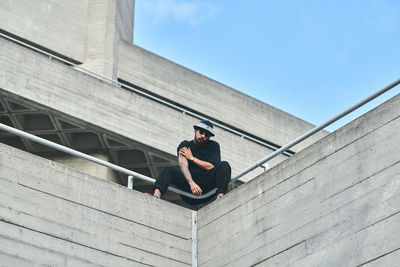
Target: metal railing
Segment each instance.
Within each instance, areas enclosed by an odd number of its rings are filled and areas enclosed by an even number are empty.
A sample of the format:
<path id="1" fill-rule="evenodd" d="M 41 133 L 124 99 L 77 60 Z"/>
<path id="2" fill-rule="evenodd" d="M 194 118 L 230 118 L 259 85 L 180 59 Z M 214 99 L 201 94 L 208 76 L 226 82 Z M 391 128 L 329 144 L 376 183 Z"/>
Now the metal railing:
<path id="1" fill-rule="evenodd" d="M 325 122 L 320 125 L 315 127 L 303 135 L 294 140 L 288 144 L 284 146 L 262 159 L 241 172 L 231 179 L 231 182 L 235 181 L 249 172 L 282 153 L 283 151 L 287 150 L 297 144 L 318 132 L 319 131 L 332 124 L 355 110 L 388 91 L 393 88 L 400 84 L 400 79 L 399 79 L 391 83 L 354 105 Z"/>
<path id="2" fill-rule="evenodd" d="M 231 179 L 230 184 L 266 162 L 288 150 L 290 148 L 313 135 L 328 126 L 340 119 L 379 96 L 400 84 L 400 79 L 398 79 L 369 96 L 351 107 L 340 113 L 324 123 L 314 128 L 303 135 L 284 146 L 252 165 L 235 176 Z M 58 150 L 96 163 L 128 175 L 128 187 L 133 186 L 133 179 L 136 178 L 146 181 L 150 183 L 155 183 L 154 179 L 140 174 L 116 165 L 96 158 L 72 149 L 47 140 L 14 128 L 0 123 L 0 129 L 44 145 Z M 165 104 L 172 107 L 180 110 L 185 113 L 204 120 L 205 118 L 168 102 L 160 99 L 114 80 L 85 69 L 63 59 L 52 55 L 46 52 L 31 46 L 13 38 L 0 33 L 1 36 L 22 44 L 47 55 L 58 59 L 73 66 L 88 72 L 94 75 L 113 82 L 114 83 L 127 87 L 133 91 Z M 201 199 L 206 198 L 216 193 L 216 188 L 201 196 L 195 196 L 192 194 L 175 188 L 170 186 L 167 190 L 195 199 Z M 216 124 L 218 126 L 227 130 L 227 127 L 222 125 Z M 235 130 L 229 128 L 229 131 L 241 134 Z"/>
<path id="3" fill-rule="evenodd" d="M 128 185 L 132 185 L 134 177 L 150 183 L 154 183 L 155 179 L 149 177 L 130 170 L 108 162 L 101 160 L 97 158 L 78 151 L 64 146 L 42 138 L 31 134 L 0 123 L 0 130 L 6 131 L 10 133 L 30 140 L 41 144 L 65 153 L 81 158 L 85 159 L 90 161 L 104 166 L 118 172 L 123 173 L 131 177 L 128 182 Z M 194 196 L 190 193 L 177 189 L 173 187 L 169 187 L 168 190 L 188 197 L 192 197 Z M 132 187 L 129 188 L 132 189 Z"/>

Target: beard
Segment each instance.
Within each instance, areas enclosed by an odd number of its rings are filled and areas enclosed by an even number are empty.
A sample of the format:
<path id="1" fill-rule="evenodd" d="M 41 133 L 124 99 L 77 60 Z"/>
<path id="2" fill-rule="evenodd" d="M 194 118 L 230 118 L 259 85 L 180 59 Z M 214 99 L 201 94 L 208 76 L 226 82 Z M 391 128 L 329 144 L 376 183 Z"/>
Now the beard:
<path id="1" fill-rule="evenodd" d="M 204 138 L 200 137 L 199 138 L 195 138 L 196 144 L 199 145 L 203 145 L 207 142 L 206 141 Z"/>

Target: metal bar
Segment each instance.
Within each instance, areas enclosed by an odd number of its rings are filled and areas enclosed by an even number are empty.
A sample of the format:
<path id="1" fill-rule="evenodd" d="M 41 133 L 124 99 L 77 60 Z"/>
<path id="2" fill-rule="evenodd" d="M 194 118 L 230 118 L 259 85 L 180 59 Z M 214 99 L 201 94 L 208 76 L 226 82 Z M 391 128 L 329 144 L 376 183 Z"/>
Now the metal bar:
<path id="1" fill-rule="evenodd" d="M 42 138 L 36 136 L 14 128 L 0 123 L 0 129 L 22 137 L 41 144 L 55 149 L 69 154 L 75 156 L 88 160 L 120 172 L 136 177 L 151 183 L 154 183 L 154 179 L 151 178 L 132 171 L 116 165 L 99 159 L 95 157 L 91 156 L 70 148 L 61 145 Z"/>
<path id="2" fill-rule="evenodd" d="M 19 40 L 4 34 L 0 32 L 0 36 L 22 45 L 36 51 L 46 55 L 50 57 L 50 58 L 54 58 L 62 62 L 72 66 L 87 73 L 91 75 L 111 82 L 119 86 L 123 86 L 131 91 L 151 99 L 165 105 L 189 115 L 198 119 L 202 120 L 207 118 L 198 114 L 185 109 L 179 106 L 173 104 L 167 101 L 142 91 L 113 79 L 102 75 L 82 67 L 76 64 L 62 58 L 40 49 L 36 47 L 25 43 Z M 219 127 L 225 130 L 243 137 L 249 140 L 269 148 L 273 150 L 277 150 L 279 148 L 247 135 L 229 127 L 214 121 L 210 120 L 214 125 Z M 285 156 L 291 156 L 294 154 L 285 152 Z"/>
<path id="3" fill-rule="evenodd" d="M 22 137 L 41 144 L 69 154 L 75 156 L 88 160 L 114 170 L 134 177 L 153 184 L 155 183 L 155 179 L 146 176 L 132 171 L 114 164 L 104 161 L 92 156 L 83 153 L 50 141 L 11 127 L 4 124 L 0 123 L 0 129 L 8 132 Z M 195 196 L 192 194 L 175 188 L 170 186 L 167 190 L 195 199 L 200 199 L 208 197 L 210 193 L 200 196 Z"/>
<path id="4" fill-rule="evenodd" d="M 379 96 L 400 84 L 400 79 L 398 79 L 369 96 L 351 107 L 335 116 L 319 126 L 312 129 L 303 135 L 294 140 L 288 144 L 284 146 L 262 159 L 241 172 L 235 176 L 231 179 L 231 183 L 235 181 L 256 168 L 280 154 L 284 151 L 290 148 L 316 133 L 322 129 L 335 122 L 345 116 Z"/>
<path id="5" fill-rule="evenodd" d="M 133 189 L 133 183 L 134 177 L 131 175 L 128 176 L 128 181 L 127 186 L 129 189 Z"/>

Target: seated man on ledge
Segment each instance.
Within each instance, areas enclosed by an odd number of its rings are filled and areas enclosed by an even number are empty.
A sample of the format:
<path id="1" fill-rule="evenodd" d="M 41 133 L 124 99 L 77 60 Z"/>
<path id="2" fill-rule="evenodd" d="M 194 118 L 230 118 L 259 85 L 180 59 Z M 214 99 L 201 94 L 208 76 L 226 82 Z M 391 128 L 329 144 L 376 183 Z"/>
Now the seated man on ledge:
<path id="1" fill-rule="evenodd" d="M 231 177 L 231 168 L 228 162 L 224 161 L 221 162 L 220 147 L 216 141 L 210 140 L 210 136 L 214 136 L 213 129 L 213 124 L 207 120 L 203 120 L 194 126 L 194 139 L 190 141 L 185 140 L 181 142 L 177 149 L 179 167 L 164 167 L 157 178 L 154 188 L 154 197 L 159 198 L 164 194 L 170 184 L 184 191 L 191 192 L 195 195 L 199 196 L 217 187 L 216 198 L 221 198 L 226 193 Z M 181 195 L 182 199 L 188 203 L 194 205 L 206 202 L 216 196 L 214 195 L 205 199 L 192 199 Z"/>

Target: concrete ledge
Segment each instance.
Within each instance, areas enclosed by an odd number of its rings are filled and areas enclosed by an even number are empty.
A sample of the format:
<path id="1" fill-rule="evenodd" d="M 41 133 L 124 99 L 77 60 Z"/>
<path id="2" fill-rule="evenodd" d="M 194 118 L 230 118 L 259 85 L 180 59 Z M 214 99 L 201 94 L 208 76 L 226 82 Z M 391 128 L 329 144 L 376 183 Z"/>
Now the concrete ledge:
<path id="1" fill-rule="evenodd" d="M 184 266 L 191 264 L 191 240 L 192 228 L 191 221 L 192 211 L 164 201 L 157 200 L 113 183 L 96 178 L 56 163 L 4 145 L 0 144 L 0 203 L 1 244 L 9 244 L 0 247 L 0 252 L 20 262 L 31 261 L 44 264 L 54 264 L 62 260 L 77 263 L 81 261 L 93 264 L 124 266 L 128 264 L 139 263 L 151 265 Z M 33 257 L 35 251 L 42 252 Z"/>

